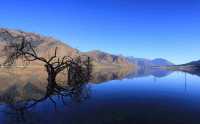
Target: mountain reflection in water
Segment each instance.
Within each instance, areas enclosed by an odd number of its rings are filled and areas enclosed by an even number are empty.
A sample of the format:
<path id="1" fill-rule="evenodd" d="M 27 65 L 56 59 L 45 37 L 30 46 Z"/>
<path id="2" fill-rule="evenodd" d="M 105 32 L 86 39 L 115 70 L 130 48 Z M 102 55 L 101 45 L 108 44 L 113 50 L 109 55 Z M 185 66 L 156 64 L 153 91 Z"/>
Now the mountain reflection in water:
<path id="1" fill-rule="evenodd" d="M 65 89 L 54 91 L 52 87 L 49 92 L 46 88 L 47 84 L 45 81 L 45 77 L 41 71 L 33 74 L 31 70 L 26 70 L 26 75 L 24 78 L 19 71 L 11 71 L 7 72 L 3 71 L 0 74 L 1 85 L 0 88 L 0 124 L 42 124 L 46 123 L 53 124 L 63 124 L 67 123 L 72 124 L 103 124 L 140 123 L 144 124 L 148 123 L 177 124 L 196 124 L 200 123 L 200 119 L 198 117 L 200 100 L 197 99 L 200 95 L 198 88 L 200 88 L 200 78 L 189 74 L 158 69 L 143 69 L 145 68 L 132 71 L 124 70 L 107 70 L 95 71 L 93 74 L 93 80 L 89 83 L 65 87 Z M 186 95 L 190 92 L 190 96 Z"/>

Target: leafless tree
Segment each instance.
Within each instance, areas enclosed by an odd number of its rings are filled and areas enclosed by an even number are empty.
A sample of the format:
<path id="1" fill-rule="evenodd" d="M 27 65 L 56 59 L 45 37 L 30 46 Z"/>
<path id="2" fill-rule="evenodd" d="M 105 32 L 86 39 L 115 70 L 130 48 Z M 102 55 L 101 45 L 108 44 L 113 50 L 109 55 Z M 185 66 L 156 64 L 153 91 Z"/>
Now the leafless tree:
<path id="1" fill-rule="evenodd" d="M 63 102 L 63 104 L 65 103 L 64 98 L 65 97 L 69 97 L 78 102 L 83 101 L 83 100 L 88 98 L 90 93 L 85 83 L 89 81 L 91 77 L 92 69 L 91 59 L 89 57 L 85 56 L 81 56 L 74 58 L 67 56 L 60 57 L 58 56 L 57 55 L 58 48 L 56 47 L 54 51 L 54 55 L 49 58 L 46 58 L 39 55 L 37 51 L 36 46 L 33 45 L 31 41 L 34 41 L 30 38 L 32 37 L 18 36 L 14 36 L 7 31 L 4 32 L 12 38 L 10 39 L 16 39 L 12 41 L 7 43 L 7 44 L 1 53 L 4 53 L 4 56 L 6 56 L 5 62 L 1 64 L 9 67 L 16 63 L 16 60 L 20 59 L 26 64 L 31 64 L 31 62 L 36 61 L 43 63 L 45 68 L 48 75 L 47 80 L 48 81 L 47 88 L 45 96 L 40 99 L 31 99 L 31 101 L 23 102 L 25 101 L 23 101 L 18 104 L 13 103 L 12 99 L 8 99 L 8 101 L 12 103 L 11 108 L 21 115 L 19 116 L 22 117 L 25 115 L 25 111 L 43 101 L 47 99 L 50 99 L 55 105 L 56 103 L 52 97 L 56 95 L 60 97 Z M 67 87 L 59 86 L 56 80 L 57 75 L 64 71 L 66 71 L 67 82 L 69 87 Z M 24 118 L 21 119 L 24 120 Z"/>
<path id="2" fill-rule="evenodd" d="M 44 63 L 44 67 L 45 67 L 48 74 L 48 87 L 53 87 L 58 89 L 62 88 L 56 83 L 56 78 L 59 73 L 65 70 L 66 70 L 67 73 L 68 83 L 71 84 L 87 82 L 90 80 L 92 69 L 91 59 L 89 57 L 85 56 L 80 56 L 76 58 L 73 58 L 69 56 L 58 57 L 57 54 L 58 49 L 56 46 L 54 53 L 54 55 L 49 58 L 46 58 L 39 56 L 35 46 L 34 47 L 31 43 L 32 39 L 30 37 L 20 36 L 15 37 L 10 34 L 10 36 L 14 39 L 18 39 L 18 42 L 11 42 L 7 43 L 7 44 L 3 50 L 4 53 L 7 57 L 4 63 L 2 63 L 6 66 L 10 66 L 14 64 L 15 64 L 16 60 L 21 59 L 27 64 L 28 64 L 33 61 L 39 61 L 43 63 Z"/>

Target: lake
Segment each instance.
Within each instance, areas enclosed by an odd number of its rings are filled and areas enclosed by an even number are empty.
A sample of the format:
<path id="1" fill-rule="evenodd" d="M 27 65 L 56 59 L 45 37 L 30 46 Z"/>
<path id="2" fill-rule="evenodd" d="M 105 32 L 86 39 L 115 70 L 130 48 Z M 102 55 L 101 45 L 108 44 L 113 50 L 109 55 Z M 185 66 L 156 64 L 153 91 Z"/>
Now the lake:
<path id="1" fill-rule="evenodd" d="M 1 88 L 1 94 L 0 101 L 1 99 L 0 112 L 0 123 L 3 124 L 66 124 L 200 124 L 200 77 L 182 72 L 171 72 L 163 70 L 141 70 L 136 73 L 129 73 L 121 75 L 112 73 L 107 73 L 98 77 L 99 81 L 94 81 L 95 83 L 89 83 L 82 86 L 78 93 L 63 97 L 58 96 L 56 95 L 51 97 L 51 99 L 45 99 L 38 102 L 32 106 L 27 108 L 23 107 L 31 103 L 31 100 L 22 100 L 24 99 L 28 99 L 29 96 L 37 98 L 41 96 L 43 92 L 29 83 L 23 86 L 20 90 L 18 86 L 13 84 L 5 88 Z M 20 92 L 24 92 L 22 96 Z M 1 80 L 7 80 L 1 78 Z"/>

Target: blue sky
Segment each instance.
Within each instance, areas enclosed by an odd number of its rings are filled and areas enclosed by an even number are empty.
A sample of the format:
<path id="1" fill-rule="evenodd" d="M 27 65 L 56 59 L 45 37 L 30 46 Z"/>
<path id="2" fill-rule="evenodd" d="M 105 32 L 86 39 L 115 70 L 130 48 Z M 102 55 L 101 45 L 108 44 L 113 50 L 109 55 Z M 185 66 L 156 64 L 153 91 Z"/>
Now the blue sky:
<path id="1" fill-rule="evenodd" d="M 48 36 L 52 36 L 63 41 L 68 44 L 82 51 L 87 51 L 96 49 L 116 54 L 122 54 L 126 56 L 131 56 L 149 58 L 151 59 L 160 57 L 165 58 L 173 62 L 178 64 L 200 59 L 200 0 L 0 0 L 0 27 L 11 28 L 40 33 Z"/>

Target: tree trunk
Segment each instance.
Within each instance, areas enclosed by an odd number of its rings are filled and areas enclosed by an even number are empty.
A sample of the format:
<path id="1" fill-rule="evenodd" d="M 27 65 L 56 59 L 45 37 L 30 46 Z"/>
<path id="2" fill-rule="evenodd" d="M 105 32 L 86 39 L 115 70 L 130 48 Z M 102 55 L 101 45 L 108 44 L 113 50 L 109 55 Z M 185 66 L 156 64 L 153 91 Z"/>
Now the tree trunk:
<path id="1" fill-rule="evenodd" d="M 48 83 L 48 88 L 53 88 L 57 85 L 56 82 L 56 78 L 57 74 L 54 69 L 51 65 L 47 65 L 45 66 L 48 74 L 48 79 L 47 77 Z"/>

